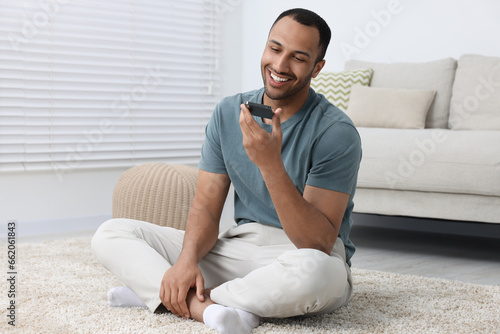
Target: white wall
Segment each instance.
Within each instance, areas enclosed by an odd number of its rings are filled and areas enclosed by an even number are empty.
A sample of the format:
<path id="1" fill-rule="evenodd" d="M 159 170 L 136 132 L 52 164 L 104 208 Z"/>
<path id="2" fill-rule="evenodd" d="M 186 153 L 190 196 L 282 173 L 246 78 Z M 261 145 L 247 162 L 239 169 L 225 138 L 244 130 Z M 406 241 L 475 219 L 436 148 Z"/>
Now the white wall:
<path id="1" fill-rule="evenodd" d="M 344 1 L 338 0 L 310 0 L 306 1 L 286 0 L 220 0 L 225 4 L 222 23 L 224 28 L 220 67 L 222 71 L 222 96 L 261 87 L 260 59 L 271 24 L 283 10 L 294 7 L 304 7 L 315 11 L 325 18 L 332 30 L 333 36 L 327 56 L 326 71 L 341 70 L 347 58 L 351 58 L 381 62 L 409 62 L 428 61 L 448 57 L 457 58 L 466 53 L 475 53 L 500 57 L 500 3 L 493 0 L 468 1 L 464 0 L 415 0 L 411 1 L 373 0 Z M 62 183 L 52 172 L 0 174 L 0 236 L 5 233 L 3 226 L 8 219 L 17 219 L 19 223 L 34 226 L 38 224 L 49 227 L 49 222 L 57 221 L 63 224 L 72 220 L 94 227 L 102 218 L 111 214 L 112 190 L 117 179 L 124 169 L 75 171 L 67 175 Z M 358 52 L 351 55 L 341 49 L 349 45 L 357 48 Z M 372 37 L 363 40 L 362 35 L 368 32 Z M 390 8 L 394 14 L 381 15 L 389 12 Z"/>
<path id="2" fill-rule="evenodd" d="M 0 175 L 0 236 L 7 232 L 4 226 L 8 220 L 17 220 L 20 237 L 36 234 L 49 234 L 57 230 L 63 231 L 94 229 L 107 218 L 111 215 L 112 192 L 115 184 L 124 169 L 107 169 L 105 170 L 78 170 L 65 174 L 61 181 L 53 172 L 9 173 Z M 78 225 L 71 229 L 70 224 Z"/>
<path id="3" fill-rule="evenodd" d="M 326 20 L 332 31 L 332 39 L 326 58 L 327 62 L 324 70 L 331 71 L 342 70 L 345 62 L 348 58 L 380 62 L 411 62 L 430 61 L 448 57 L 459 58 L 461 54 L 472 53 L 500 57 L 500 2 L 489 0 L 470 1 L 466 0 L 360 0 L 352 1 L 330 0 L 310 0 L 306 1 L 292 0 L 253 0 L 244 2 L 243 7 L 242 35 L 243 45 L 242 53 L 243 57 L 242 90 L 256 89 L 262 85 L 260 73 L 260 59 L 269 29 L 277 16 L 284 10 L 295 7 L 301 7 L 313 10 Z M 347 52 L 348 45 L 355 47 L 358 52 Z"/>
<path id="4" fill-rule="evenodd" d="M 222 72 L 221 96 L 228 96 L 241 92 L 242 69 L 245 67 L 243 61 L 242 53 L 244 41 L 242 38 L 242 31 L 243 1 L 239 0 L 230 0 L 227 6 L 223 7 L 225 10 L 222 17 L 222 45 L 221 47 L 219 67 Z"/>

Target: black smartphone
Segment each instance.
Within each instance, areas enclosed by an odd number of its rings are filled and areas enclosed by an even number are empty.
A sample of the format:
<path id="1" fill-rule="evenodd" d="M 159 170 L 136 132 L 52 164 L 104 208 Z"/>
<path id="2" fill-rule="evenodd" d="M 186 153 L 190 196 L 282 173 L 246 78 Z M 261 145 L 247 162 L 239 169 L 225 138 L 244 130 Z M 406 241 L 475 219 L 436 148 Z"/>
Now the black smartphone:
<path id="1" fill-rule="evenodd" d="M 247 101 L 246 103 L 245 101 L 245 106 L 249 109 L 252 115 L 265 118 L 272 119 L 274 115 L 274 114 L 271 107 L 266 105 Z"/>

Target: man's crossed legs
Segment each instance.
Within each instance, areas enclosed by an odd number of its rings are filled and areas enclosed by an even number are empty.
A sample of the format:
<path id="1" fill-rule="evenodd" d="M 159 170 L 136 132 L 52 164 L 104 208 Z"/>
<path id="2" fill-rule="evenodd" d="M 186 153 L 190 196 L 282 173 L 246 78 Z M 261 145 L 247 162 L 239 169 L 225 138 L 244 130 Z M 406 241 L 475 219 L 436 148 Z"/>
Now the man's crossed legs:
<path id="1" fill-rule="evenodd" d="M 210 289 L 210 294 L 202 304 L 197 298 L 193 289 L 188 295 L 192 317 L 224 333 L 224 321 L 233 334 L 236 326 L 240 326 L 240 333 L 248 333 L 259 324 L 259 317 L 275 317 L 280 318 L 305 315 L 327 314 L 349 302 L 352 290 L 352 282 L 349 268 L 345 262 L 345 253 L 342 241 L 338 238 L 333 251 L 328 255 L 314 249 L 297 249 L 290 241 L 282 229 L 256 223 L 248 223 L 232 228 L 221 234 L 213 249 L 200 261 L 199 266 L 205 281 L 205 288 Z M 92 241 L 92 248 L 99 261 L 139 297 L 152 312 L 161 309 L 160 288 L 163 276 L 181 254 L 184 231 L 129 219 L 113 219 L 106 222 L 98 229 Z"/>

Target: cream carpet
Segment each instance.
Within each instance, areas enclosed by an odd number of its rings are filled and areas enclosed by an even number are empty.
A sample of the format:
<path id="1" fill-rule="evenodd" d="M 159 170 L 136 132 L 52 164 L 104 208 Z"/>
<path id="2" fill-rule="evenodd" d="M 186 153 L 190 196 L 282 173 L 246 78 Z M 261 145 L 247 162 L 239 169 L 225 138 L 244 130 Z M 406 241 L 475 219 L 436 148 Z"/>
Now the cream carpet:
<path id="1" fill-rule="evenodd" d="M 89 237 L 17 245 L 18 280 L 16 302 L 16 331 L 7 326 L 6 309 L 8 305 L 6 273 L 3 269 L 0 287 L 1 302 L 0 332 L 38 333 L 216 333 L 207 327 L 194 321 L 185 321 L 169 314 L 155 315 L 145 309 L 135 308 L 112 308 L 107 305 L 106 293 L 110 287 L 122 285 L 97 262 L 91 251 Z M 252 333 L 489 333 L 500 333 L 500 286 L 490 286 L 474 285 L 452 281 L 363 270 L 354 268 L 355 293 L 349 305 L 329 315 L 302 319 L 266 320 Z M 7 269 L 6 247 L 3 243 L 2 264 Z"/>

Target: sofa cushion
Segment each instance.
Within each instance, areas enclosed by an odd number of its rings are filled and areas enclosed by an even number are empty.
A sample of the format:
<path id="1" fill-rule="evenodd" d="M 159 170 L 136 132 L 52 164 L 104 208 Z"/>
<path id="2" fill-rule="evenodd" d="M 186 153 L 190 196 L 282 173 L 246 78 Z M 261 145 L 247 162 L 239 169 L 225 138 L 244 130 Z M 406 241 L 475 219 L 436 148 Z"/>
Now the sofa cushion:
<path id="1" fill-rule="evenodd" d="M 363 154 L 358 177 L 358 187 L 450 193 L 455 193 L 500 196 L 500 131 L 456 131 L 441 129 L 402 130 L 398 129 L 358 128 L 362 140 Z"/>
<path id="2" fill-rule="evenodd" d="M 441 60 L 419 63 L 393 63 L 389 64 L 368 62 L 355 60 L 350 60 L 346 62 L 345 69 L 350 70 L 358 68 L 371 68 L 374 70 L 370 86 L 375 87 L 436 90 L 436 96 L 429 110 L 426 120 L 426 128 L 448 128 L 448 118 L 452 88 L 456 67 L 456 60 L 451 58 L 447 58 Z"/>
<path id="3" fill-rule="evenodd" d="M 346 112 L 357 127 L 403 128 L 419 129 L 424 128 L 426 116 L 435 94 L 435 91 L 429 90 L 417 90 L 367 87 L 359 85 L 353 85 L 351 91 L 350 101 Z"/>
<path id="4" fill-rule="evenodd" d="M 464 55 L 459 60 L 452 94 L 449 121 L 449 128 L 457 130 L 500 130 L 500 58 L 496 57 L 489 57 L 477 55 Z"/>
<path id="5" fill-rule="evenodd" d="M 320 72 L 317 77 L 311 81 L 311 87 L 318 93 L 323 94 L 332 103 L 345 112 L 347 108 L 352 85 L 357 84 L 366 86 L 370 84 L 373 70 L 369 68 L 364 68 L 355 70 L 338 72 Z"/>

